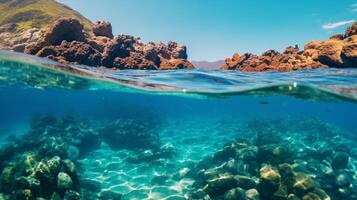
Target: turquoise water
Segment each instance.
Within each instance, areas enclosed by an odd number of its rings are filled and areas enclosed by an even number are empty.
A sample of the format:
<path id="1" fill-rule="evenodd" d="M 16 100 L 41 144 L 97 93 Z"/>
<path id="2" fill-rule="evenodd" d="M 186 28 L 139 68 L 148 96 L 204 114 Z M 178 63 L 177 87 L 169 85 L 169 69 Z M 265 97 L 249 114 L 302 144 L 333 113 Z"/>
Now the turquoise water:
<path id="1" fill-rule="evenodd" d="M 194 70 L 170 71 L 108 71 L 81 66 L 67 66 L 37 58 L 9 52 L 0 51 L 0 199 L 207 199 L 356 199 L 357 195 L 357 103 L 357 69 L 326 69 L 285 73 L 270 72 L 262 73 L 252 73 Z"/>

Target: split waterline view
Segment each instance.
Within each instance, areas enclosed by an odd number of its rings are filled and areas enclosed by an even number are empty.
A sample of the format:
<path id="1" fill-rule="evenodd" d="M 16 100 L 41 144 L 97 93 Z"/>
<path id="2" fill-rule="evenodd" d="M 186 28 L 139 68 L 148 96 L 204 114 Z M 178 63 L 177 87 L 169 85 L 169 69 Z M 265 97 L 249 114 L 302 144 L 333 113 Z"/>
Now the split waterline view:
<path id="1" fill-rule="evenodd" d="M 0 0 L 0 200 L 357 200 L 357 0 L 248 1 L 244 0 L 108 0 L 104 1 L 72 0 Z"/>

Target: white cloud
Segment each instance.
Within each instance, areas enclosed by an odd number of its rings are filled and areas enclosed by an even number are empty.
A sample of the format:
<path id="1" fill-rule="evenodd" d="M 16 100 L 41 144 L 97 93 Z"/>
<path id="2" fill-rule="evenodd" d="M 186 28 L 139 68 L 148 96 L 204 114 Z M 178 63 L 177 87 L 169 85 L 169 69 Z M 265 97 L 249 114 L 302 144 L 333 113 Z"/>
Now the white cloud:
<path id="1" fill-rule="evenodd" d="M 329 23 L 322 26 L 323 29 L 330 30 L 335 29 L 341 26 L 355 22 L 355 20 L 344 20 L 346 21 L 341 21 L 333 23 Z"/>

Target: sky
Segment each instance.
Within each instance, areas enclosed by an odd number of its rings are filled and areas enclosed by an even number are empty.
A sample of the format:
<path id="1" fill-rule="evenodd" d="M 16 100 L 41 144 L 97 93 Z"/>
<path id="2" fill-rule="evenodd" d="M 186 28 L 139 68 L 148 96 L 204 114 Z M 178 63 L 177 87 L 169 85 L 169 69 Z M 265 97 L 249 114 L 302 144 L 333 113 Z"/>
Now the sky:
<path id="1" fill-rule="evenodd" d="M 152 41 L 156 42 L 173 40 L 188 47 L 189 60 L 203 60 L 210 61 L 221 60 L 231 56 L 236 52 L 242 54 L 248 52 L 259 54 L 269 49 L 281 51 L 288 46 L 297 44 L 302 48 L 305 43 L 311 40 L 323 40 L 334 34 L 343 33 L 346 28 L 357 19 L 357 0 L 300 0 L 296 1 L 274 0 L 146 0 L 58 0 L 78 11 L 93 22 L 97 20 L 107 20 L 112 23 L 114 36 L 121 33 L 141 37 L 143 42 Z"/>

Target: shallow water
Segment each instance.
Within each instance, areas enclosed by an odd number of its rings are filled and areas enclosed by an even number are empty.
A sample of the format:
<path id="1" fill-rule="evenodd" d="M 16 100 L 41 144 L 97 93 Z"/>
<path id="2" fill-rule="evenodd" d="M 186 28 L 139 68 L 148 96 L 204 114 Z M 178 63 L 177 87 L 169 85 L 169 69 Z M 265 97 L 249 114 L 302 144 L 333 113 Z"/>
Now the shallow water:
<path id="1" fill-rule="evenodd" d="M 0 198 L 33 199 L 39 197 L 47 199 L 76 199 L 77 192 L 84 199 L 283 199 L 292 198 L 305 199 L 355 199 L 357 194 L 357 125 L 357 69 L 327 69 L 286 73 L 250 73 L 194 70 L 188 71 L 105 71 L 82 66 L 67 66 L 37 58 L 1 51 L 0 56 L 0 133 L 1 140 L 0 157 Z M 60 173 L 68 174 L 72 184 L 60 184 Z M 265 174 L 265 170 L 279 174 L 278 183 Z M 284 173 L 284 164 L 288 164 L 292 171 L 289 176 Z M 39 186 L 24 183 L 34 179 L 40 182 Z M 255 184 L 249 184 L 238 176 L 244 176 Z M 70 170 L 68 162 L 74 163 L 76 170 Z"/>

